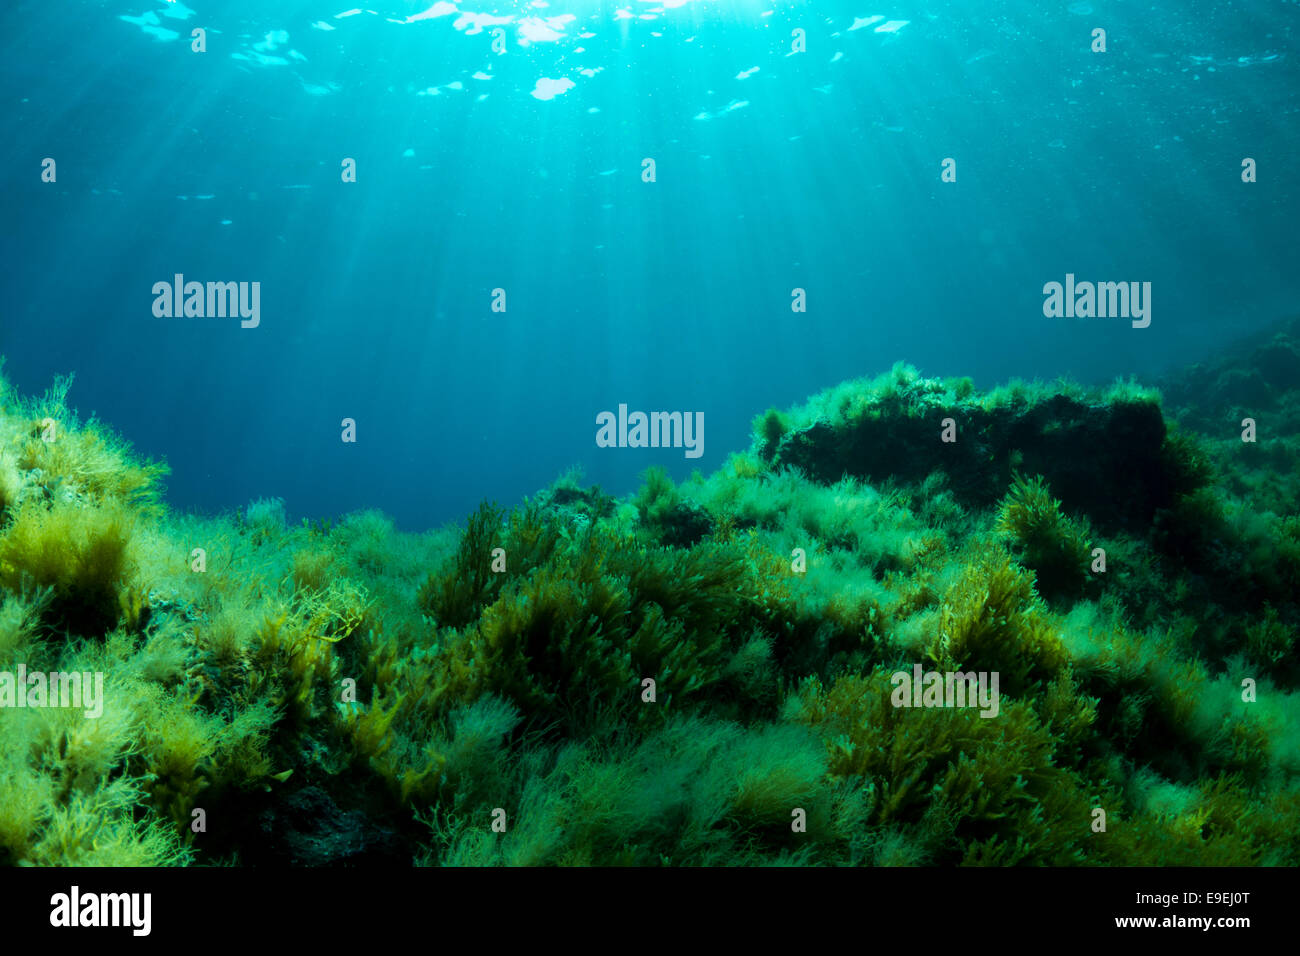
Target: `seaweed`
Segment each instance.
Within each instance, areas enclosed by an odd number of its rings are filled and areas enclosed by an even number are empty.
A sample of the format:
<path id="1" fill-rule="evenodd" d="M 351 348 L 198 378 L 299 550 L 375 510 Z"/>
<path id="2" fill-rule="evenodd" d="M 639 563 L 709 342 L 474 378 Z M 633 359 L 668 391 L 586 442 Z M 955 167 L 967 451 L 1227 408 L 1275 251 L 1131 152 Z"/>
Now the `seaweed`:
<path id="1" fill-rule="evenodd" d="M 1033 479 L 1017 478 L 1000 507 L 996 527 L 999 532 L 1010 537 L 1018 549 L 1021 561 L 1034 572 L 1039 593 L 1050 600 L 1071 603 L 1083 595 L 1089 584 L 1090 536 L 1086 524 L 1069 519 L 1062 513 L 1059 501 L 1052 497 L 1045 481 L 1039 476 Z"/>
<path id="2" fill-rule="evenodd" d="M 678 482 L 652 467 L 638 490 L 616 499 L 569 473 L 513 509 L 484 502 L 463 526 L 407 535 L 375 510 L 290 524 L 275 497 L 211 519 L 170 511 L 160 495 L 165 465 L 142 460 L 101 424 L 77 420 L 63 379 L 39 402 L 22 401 L 0 381 L 0 675 L 38 669 L 103 673 L 106 693 L 101 717 L 62 707 L 0 708 L 0 862 L 39 865 L 423 863 L 441 865 L 1293 865 L 1300 859 L 1295 641 L 1300 564 L 1296 435 L 1244 451 L 1238 435 L 1205 433 L 1214 416 L 1130 381 L 1105 388 L 1021 382 L 984 394 L 968 379 L 934 380 L 904 364 L 755 419 L 754 443 L 715 472 Z M 894 707 L 891 677 L 916 667 L 1000 677 L 997 716 L 969 707 Z M 1274 343 L 1261 400 L 1278 410 L 1297 407 L 1283 381 L 1291 345 Z M 1240 395 L 1246 382 L 1214 375 L 1222 394 Z M 940 441 L 939 422 L 952 417 L 958 442 Z M 193 824 L 205 814 L 223 821 L 211 834 Z M 1106 551 L 1106 572 L 1092 570 L 1093 547 Z M 1137 472 L 1132 498 L 1115 498 Z"/>

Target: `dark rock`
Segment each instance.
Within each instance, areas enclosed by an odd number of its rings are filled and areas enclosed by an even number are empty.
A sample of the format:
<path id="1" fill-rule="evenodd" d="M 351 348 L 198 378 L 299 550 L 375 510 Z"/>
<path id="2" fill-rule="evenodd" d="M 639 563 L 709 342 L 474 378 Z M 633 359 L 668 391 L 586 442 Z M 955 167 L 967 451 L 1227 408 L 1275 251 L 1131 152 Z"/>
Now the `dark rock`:
<path id="1" fill-rule="evenodd" d="M 571 479 L 563 479 L 554 485 L 539 492 L 534 500 L 538 507 L 563 519 L 568 523 L 579 517 L 591 520 L 602 518 L 612 514 L 617 502 L 615 498 L 605 493 L 596 485 L 584 488 Z"/>
<path id="2" fill-rule="evenodd" d="M 948 406 L 938 403 L 903 414 L 865 414 L 852 423 L 835 426 L 819 421 L 783 437 L 773 467 L 796 466 L 818 482 L 831 483 L 847 474 L 877 483 L 890 478 L 905 484 L 919 484 L 935 471 L 945 472 L 953 495 L 967 507 L 990 507 L 1005 495 L 1014 473 L 1043 476 L 1067 512 L 1084 512 L 1103 530 L 1148 528 L 1156 511 L 1172 502 L 1173 494 L 1169 465 L 1162 451 L 1166 425 L 1156 403 L 1086 401 L 1060 394 L 1044 393 L 1028 401 L 990 409 L 970 400 Z M 957 423 L 957 441 L 948 443 L 940 440 L 944 419 L 950 417 Z"/>
<path id="3" fill-rule="evenodd" d="M 659 530 L 662 543 L 673 547 L 688 548 L 694 545 L 712 531 L 712 522 L 705 510 L 680 502 L 673 506 L 661 517 Z"/>

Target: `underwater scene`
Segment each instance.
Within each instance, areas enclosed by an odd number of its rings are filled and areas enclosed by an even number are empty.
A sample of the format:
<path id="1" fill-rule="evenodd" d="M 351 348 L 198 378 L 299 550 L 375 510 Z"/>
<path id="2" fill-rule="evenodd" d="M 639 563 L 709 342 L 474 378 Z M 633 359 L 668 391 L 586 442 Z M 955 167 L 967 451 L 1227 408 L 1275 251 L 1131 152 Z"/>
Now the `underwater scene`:
<path id="1" fill-rule="evenodd" d="M 0 865 L 43 867 L 958 867 L 1290 867 L 1300 863 L 1300 198 L 1296 3 L 849 0 L 390 0 L 371 6 L 264 0 L 13 0 L 0 11 L 0 169 L 5 187 L 0 331 Z"/>

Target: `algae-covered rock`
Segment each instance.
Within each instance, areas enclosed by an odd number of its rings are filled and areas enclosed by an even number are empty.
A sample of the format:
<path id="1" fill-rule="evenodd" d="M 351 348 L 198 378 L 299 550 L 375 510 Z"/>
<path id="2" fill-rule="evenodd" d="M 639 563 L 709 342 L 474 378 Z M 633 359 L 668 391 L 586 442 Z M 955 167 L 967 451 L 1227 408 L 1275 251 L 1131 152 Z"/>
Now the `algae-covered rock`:
<path id="1" fill-rule="evenodd" d="M 920 378 L 912 369 L 900 368 L 883 381 L 848 383 L 790 415 L 798 423 L 780 438 L 771 460 L 772 468 L 796 467 L 818 482 L 830 484 L 847 474 L 876 484 L 890 479 L 907 484 L 921 484 L 935 472 L 943 472 L 955 497 L 967 507 L 990 507 L 1002 496 L 1017 473 L 1044 476 L 1068 512 L 1083 511 L 1103 530 L 1147 528 L 1157 510 L 1171 504 L 1175 478 L 1163 450 L 1166 430 L 1157 395 L 1125 388 L 1091 395 L 1073 387 L 1065 392 L 1037 386 L 963 397 L 945 382 Z"/>
<path id="2" fill-rule="evenodd" d="M 1211 360 L 1195 364 L 1168 374 L 1159 384 L 1167 406 L 1180 421 L 1208 434 L 1236 425 L 1243 414 L 1269 418 L 1273 434 L 1294 435 L 1300 428 L 1300 421 L 1294 413 L 1297 391 L 1300 387 L 1300 316 L 1263 330 L 1222 351 Z M 1282 413 L 1268 417 L 1269 411 Z"/>

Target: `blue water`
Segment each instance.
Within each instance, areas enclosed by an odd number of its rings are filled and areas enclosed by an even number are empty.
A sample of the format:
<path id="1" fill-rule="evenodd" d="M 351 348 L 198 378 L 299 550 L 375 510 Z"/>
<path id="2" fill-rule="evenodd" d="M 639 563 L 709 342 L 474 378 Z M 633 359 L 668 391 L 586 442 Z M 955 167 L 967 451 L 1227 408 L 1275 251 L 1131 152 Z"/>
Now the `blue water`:
<path id="1" fill-rule="evenodd" d="M 1012 377 L 1150 377 L 1297 310 L 1297 3 L 1177 3 L 633 2 L 378 3 L 349 14 L 348 2 L 113 3 L 7 3 L 0 14 L 0 172 L 4 180 L 0 336 L 8 378 L 29 394 L 73 370 L 72 402 L 173 466 L 168 498 L 180 508 L 230 509 L 259 496 L 282 496 L 294 518 L 379 506 L 410 529 L 458 518 L 484 497 L 512 504 L 575 464 L 611 491 L 628 491 L 646 466 L 662 463 L 679 479 L 747 445 L 753 415 L 905 359 L 928 374 L 971 375 L 982 386 Z M 1152 322 L 1044 318 L 1042 286 L 1070 273 L 1087 280 L 1152 282 Z M 261 283 L 260 325 L 245 329 L 236 318 L 156 318 L 152 286 L 179 273 L 188 280 Z M 703 412 L 705 449 L 597 449 L 595 416 L 618 408 Z M 1241 182 L 1242 158 L 1258 161 L 1258 182 Z M 1107 30 L 1107 53 L 1090 51 L 1092 28 Z M 206 53 L 191 52 L 193 28 L 206 28 Z M 956 159 L 957 182 L 941 182 L 941 161 Z M 357 421 L 357 442 L 340 440 L 342 419 Z M 807 312 L 791 312 L 793 289 L 806 289 Z M 357 182 L 341 182 L 343 159 L 356 160 Z M 41 182 L 44 158 L 56 160 L 57 181 Z M 792 54 L 792 30 L 803 29 L 807 50 Z M 506 291 L 506 312 L 491 311 L 496 288 Z M 655 160 L 655 182 L 642 181 L 643 159 Z"/>

